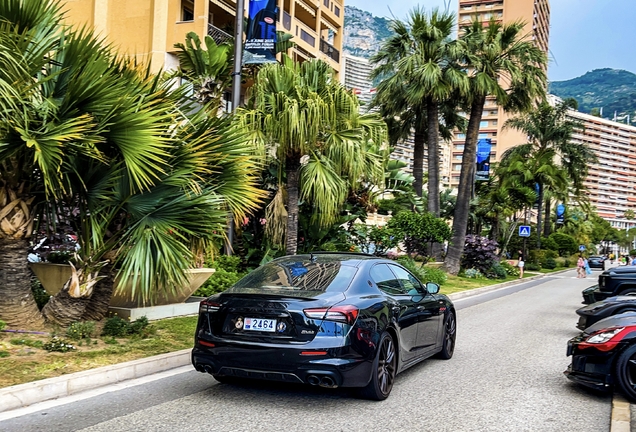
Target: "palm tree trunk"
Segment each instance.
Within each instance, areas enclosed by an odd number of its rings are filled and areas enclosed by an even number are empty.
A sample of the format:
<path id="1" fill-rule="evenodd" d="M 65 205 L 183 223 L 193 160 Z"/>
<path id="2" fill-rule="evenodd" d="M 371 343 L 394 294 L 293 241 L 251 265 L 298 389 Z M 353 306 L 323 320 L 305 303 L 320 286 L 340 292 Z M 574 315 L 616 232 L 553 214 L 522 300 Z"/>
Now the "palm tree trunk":
<path id="1" fill-rule="evenodd" d="M 543 206 L 544 188 L 543 184 L 539 181 L 539 194 L 538 201 L 537 224 L 537 249 L 541 249 L 542 224 L 543 214 Z"/>
<path id="2" fill-rule="evenodd" d="M 75 298 L 69 295 L 69 291 L 70 279 L 58 294 L 50 298 L 49 302 L 43 307 L 42 312 L 47 322 L 58 325 L 62 327 L 67 327 L 74 322 L 80 321 L 90 300 L 90 297 L 81 297 Z"/>
<path id="3" fill-rule="evenodd" d="M 551 234 L 551 225 L 552 223 L 550 211 L 551 211 L 551 201 L 550 199 L 546 199 L 545 204 L 545 217 L 544 236 L 547 237 Z"/>
<path id="4" fill-rule="evenodd" d="M 439 122 L 438 105 L 428 98 L 427 103 L 427 140 L 428 162 L 428 211 L 439 218 L 440 212 L 439 181 Z"/>
<path id="5" fill-rule="evenodd" d="M 459 272 L 460 268 L 461 258 L 463 252 L 470 209 L 470 204 L 474 181 L 473 168 L 476 162 L 477 145 L 479 129 L 485 102 L 485 96 L 477 96 L 471 105 L 470 116 L 467 129 L 465 144 L 460 175 L 460 180 L 456 205 L 454 212 L 453 225 L 453 236 L 449 245 L 447 254 L 445 259 L 444 268 L 448 273 L 455 275 Z"/>
<path id="6" fill-rule="evenodd" d="M 80 321 L 98 321 L 107 316 L 108 311 L 114 287 L 115 279 L 115 275 L 112 264 L 107 264 L 100 273 L 105 277 L 97 282 L 95 286 L 91 297 L 81 317 Z"/>
<path id="7" fill-rule="evenodd" d="M 286 251 L 287 255 L 296 255 L 298 246 L 298 238 L 299 192 L 300 158 L 296 158 L 288 157 L 286 161 L 286 168 L 287 180 L 286 184 L 287 192 L 287 209 L 288 213 L 287 226 Z"/>
<path id="8" fill-rule="evenodd" d="M 415 121 L 414 142 L 413 165 L 413 173 L 414 181 L 413 185 L 417 196 L 421 197 L 423 189 L 423 171 L 424 149 L 424 144 L 425 140 L 424 136 L 425 128 L 425 120 L 421 114 L 417 112 Z"/>
<path id="9" fill-rule="evenodd" d="M 18 239 L 0 238 L 0 317 L 11 329 L 43 329 L 44 321 L 32 294 L 30 282 L 31 276 L 27 259 L 29 244 L 26 239 Z"/>

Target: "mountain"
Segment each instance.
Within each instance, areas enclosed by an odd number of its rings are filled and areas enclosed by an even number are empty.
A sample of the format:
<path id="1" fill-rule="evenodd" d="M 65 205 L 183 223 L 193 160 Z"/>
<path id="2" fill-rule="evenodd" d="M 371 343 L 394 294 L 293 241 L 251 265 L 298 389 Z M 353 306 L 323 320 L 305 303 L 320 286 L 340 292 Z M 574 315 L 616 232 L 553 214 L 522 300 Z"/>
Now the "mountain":
<path id="1" fill-rule="evenodd" d="M 361 10 L 355 7 L 345 5 L 345 17 L 343 47 L 343 51 L 348 54 L 359 57 L 368 58 L 378 51 L 383 41 L 389 37 L 392 33 L 389 28 L 390 20 L 373 16 L 371 13 Z"/>
<path id="2" fill-rule="evenodd" d="M 630 114 L 630 123 L 636 123 L 636 75 L 628 71 L 605 68 L 594 70 L 574 79 L 563 81 L 557 81 L 549 83 L 549 92 L 561 98 L 571 97 L 577 99 L 579 106 L 579 111 L 586 113 L 602 109 L 602 117 L 613 119 L 616 112 L 616 118 L 621 119 Z"/>

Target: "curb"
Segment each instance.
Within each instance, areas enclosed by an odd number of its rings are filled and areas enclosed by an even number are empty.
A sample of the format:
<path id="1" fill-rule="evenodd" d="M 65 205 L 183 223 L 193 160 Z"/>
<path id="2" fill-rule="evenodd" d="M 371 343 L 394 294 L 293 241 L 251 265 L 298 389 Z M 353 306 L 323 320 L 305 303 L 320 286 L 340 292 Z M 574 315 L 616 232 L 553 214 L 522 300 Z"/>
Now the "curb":
<path id="1" fill-rule="evenodd" d="M 630 432 L 631 426 L 631 414 L 630 403 L 621 396 L 619 395 L 614 395 L 612 402 L 612 407 L 610 427 L 610 432 Z"/>
<path id="2" fill-rule="evenodd" d="M 67 396 L 107 385 L 141 377 L 190 364 L 191 360 L 191 349 L 183 350 L 98 368 L 80 372 L 18 385 L 0 389 L 0 413 L 41 402 Z"/>

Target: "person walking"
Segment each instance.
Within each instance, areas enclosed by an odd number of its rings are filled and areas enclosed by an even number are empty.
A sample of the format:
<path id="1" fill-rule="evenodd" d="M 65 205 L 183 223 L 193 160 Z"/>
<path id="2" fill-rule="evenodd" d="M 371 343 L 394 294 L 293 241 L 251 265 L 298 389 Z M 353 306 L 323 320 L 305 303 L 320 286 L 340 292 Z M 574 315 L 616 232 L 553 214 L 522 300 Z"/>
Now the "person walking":
<path id="1" fill-rule="evenodd" d="M 581 278 L 585 277 L 585 263 L 583 258 L 580 254 L 577 261 L 577 278 Z"/>
<path id="2" fill-rule="evenodd" d="M 519 273 L 519 279 L 523 278 L 525 262 L 524 261 L 523 253 L 520 249 L 519 251 L 519 257 L 518 261 Z"/>
<path id="3" fill-rule="evenodd" d="M 589 266 L 588 258 L 584 257 L 584 273 L 583 277 L 586 278 L 587 276 L 592 274 L 591 268 Z"/>

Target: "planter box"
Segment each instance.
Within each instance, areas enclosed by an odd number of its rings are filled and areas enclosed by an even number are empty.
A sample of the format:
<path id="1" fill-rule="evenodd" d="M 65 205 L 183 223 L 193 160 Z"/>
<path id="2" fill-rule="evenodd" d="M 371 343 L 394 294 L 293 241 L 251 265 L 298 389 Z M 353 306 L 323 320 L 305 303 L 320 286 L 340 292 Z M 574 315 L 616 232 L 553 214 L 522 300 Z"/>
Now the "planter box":
<path id="1" fill-rule="evenodd" d="M 177 289 L 175 293 L 162 293 L 155 301 L 152 305 L 148 304 L 138 304 L 135 300 L 130 298 L 131 285 L 128 283 L 125 288 L 125 292 L 117 295 L 113 294 L 110 305 L 114 307 L 130 308 L 141 307 L 166 305 L 180 303 L 184 303 L 216 270 L 209 268 L 197 268 L 186 271 L 189 275 L 188 279 L 189 283 L 185 286 Z M 30 263 L 31 268 L 48 294 L 53 295 L 58 293 L 71 276 L 71 267 L 67 264 L 39 263 Z"/>

